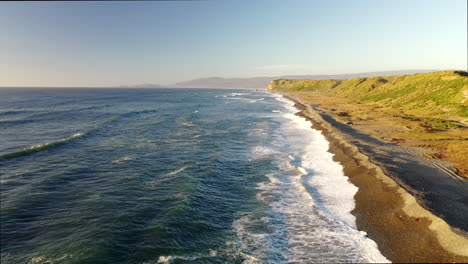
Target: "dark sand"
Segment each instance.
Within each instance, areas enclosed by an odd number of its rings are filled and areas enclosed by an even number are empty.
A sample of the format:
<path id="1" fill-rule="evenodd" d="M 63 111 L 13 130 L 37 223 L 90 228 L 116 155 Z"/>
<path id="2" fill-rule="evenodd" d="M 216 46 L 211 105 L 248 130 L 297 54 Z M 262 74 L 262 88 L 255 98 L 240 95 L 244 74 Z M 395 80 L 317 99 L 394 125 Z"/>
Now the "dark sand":
<path id="1" fill-rule="evenodd" d="M 352 213 L 356 216 L 358 229 L 367 232 L 369 237 L 375 241 L 383 254 L 393 262 L 449 262 L 468 263 L 468 182 L 459 179 L 448 177 L 440 165 L 418 155 L 411 149 L 384 142 L 335 120 L 333 116 L 316 108 L 313 103 L 304 101 L 293 94 L 283 94 L 288 98 L 296 102 L 296 106 L 301 110 L 298 114 L 313 122 L 313 127 L 321 131 L 330 143 L 329 151 L 335 154 L 334 159 L 343 165 L 345 174 L 359 189 L 355 196 L 356 206 Z"/>

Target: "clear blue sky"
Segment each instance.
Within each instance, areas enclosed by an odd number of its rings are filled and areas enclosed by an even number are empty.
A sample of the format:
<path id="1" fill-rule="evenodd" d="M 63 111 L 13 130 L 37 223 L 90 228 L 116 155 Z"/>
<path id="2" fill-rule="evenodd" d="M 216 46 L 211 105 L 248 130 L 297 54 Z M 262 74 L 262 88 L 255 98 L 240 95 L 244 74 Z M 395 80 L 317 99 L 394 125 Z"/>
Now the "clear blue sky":
<path id="1" fill-rule="evenodd" d="M 75 2 L 0 2 L 0 86 L 107 86 L 133 84 L 150 82 L 163 84 L 195 78 L 217 76 L 226 77 L 276 76 L 290 74 L 329 74 L 412 69 L 467 69 L 467 0 L 352 0 L 313 1 L 309 0 L 249 1 L 206 0 L 202 1 Z"/>

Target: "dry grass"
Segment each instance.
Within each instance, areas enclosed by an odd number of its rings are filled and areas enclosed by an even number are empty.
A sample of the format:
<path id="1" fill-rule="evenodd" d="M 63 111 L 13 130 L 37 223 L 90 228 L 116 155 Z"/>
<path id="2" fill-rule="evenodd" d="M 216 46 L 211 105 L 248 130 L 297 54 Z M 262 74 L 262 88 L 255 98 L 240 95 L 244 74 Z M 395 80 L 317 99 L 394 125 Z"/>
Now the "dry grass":
<path id="1" fill-rule="evenodd" d="M 385 141 L 404 146 L 419 147 L 428 149 L 435 152 L 429 155 L 430 157 L 447 161 L 455 164 L 454 171 L 461 176 L 468 177 L 468 128 L 458 123 L 441 123 L 441 119 L 422 118 L 407 114 L 404 110 L 381 106 L 371 103 L 363 101 L 359 102 L 349 98 L 324 95 L 318 92 L 294 92 L 304 99 L 318 105 L 320 109 L 332 114 L 338 121 L 352 125 L 355 128 L 366 132 Z"/>
<path id="2" fill-rule="evenodd" d="M 369 133 L 386 141 L 400 145 L 426 148 L 435 152 L 431 157 L 448 161 L 456 165 L 454 169 L 461 176 L 468 177 L 468 81 L 468 73 L 459 71 L 443 71 L 421 74 L 367 78 L 359 78 L 344 80 L 274 80 L 267 89 L 276 91 L 295 92 L 308 101 L 313 102 L 342 122 Z"/>
<path id="3" fill-rule="evenodd" d="M 390 109 L 401 110 L 407 115 L 413 115 L 419 117 L 437 118 L 446 120 L 448 119 L 462 122 L 466 122 L 468 115 L 468 73 L 457 71 L 442 71 L 428 73 L 385 77 L 361 78 L 357 78 L 345 80 L 276 80 L 271 82 L 269 89 L 278 91 L 297 92 L 319 92 L 322 94 L 337 97 L 349 98 L 356 102 L 362 102 Z M 443 126 L 443 120 L 440 120 L 440 126 Z"/>

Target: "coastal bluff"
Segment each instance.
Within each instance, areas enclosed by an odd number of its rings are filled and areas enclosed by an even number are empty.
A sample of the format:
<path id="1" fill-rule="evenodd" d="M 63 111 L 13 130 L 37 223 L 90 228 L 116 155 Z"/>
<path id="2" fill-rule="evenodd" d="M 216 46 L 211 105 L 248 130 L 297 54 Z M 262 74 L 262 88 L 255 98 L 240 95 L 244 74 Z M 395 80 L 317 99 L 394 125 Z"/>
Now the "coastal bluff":
<path id="1" fill-rule="evenodd" d="M 312 121 L 314 128 L 321 131 L 330 143 L 329 151 L 335 154 L 334 159 L 342 164 L 345 174 L 359 189 L 355 197 L 356 207 L 353 212 L 359 229 L 367 232 L 387 258 L 394 262 L 468 262 L 468 241 L 466 219 L 468 208 L 464 202 L 468 197 L 467 158 L 468 154 L 467 105 L 468 73 L 459 71 L 443 71 L 421 74 L 341 80 L 300 80 L 282 79 L 271 81 L 267 91 L 278 93 L 295 102 L 301 116 Z"/>
<path id="2" fill-rule="evenodd" d="M 268 87 L 269 91 L 284 93 L 292 93 L 300 95 L 303 99 L 312 101 L 326 111 L 336 116 L 337 120 L 353 126 L 385 141 L 408 147 L 417 147 L 429 150 L 422 155 L 456 164 L 452 169 L 459 177 L 468 178 L 468 73 L 463 71 L 440 71 L 427 73 L 381 77 L 345 79 L 311 80 L 277 79 L 271 82 Z"/>

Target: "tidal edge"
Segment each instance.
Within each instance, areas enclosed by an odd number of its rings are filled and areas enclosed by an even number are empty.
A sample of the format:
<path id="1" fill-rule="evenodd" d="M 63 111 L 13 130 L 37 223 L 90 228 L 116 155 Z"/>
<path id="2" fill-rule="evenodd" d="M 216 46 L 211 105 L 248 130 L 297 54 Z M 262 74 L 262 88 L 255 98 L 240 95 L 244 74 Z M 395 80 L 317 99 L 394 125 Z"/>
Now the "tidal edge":
<path id="1" fill-rule="evenodd" d="M 354 198 L 356 205 L 352 213 L 356 218 L 357 229 L 367 232 L 369 238 L 376 242 L 381 253 L 388 259 L 393 262 L 440 263 L 468 263 L 468 241 L 467 234 L 453 229 L 445 221 L 419 205 L 416 198 L 409 193 L 390 177 L 385 174 L 381 168 L 373 163 L 370 158 L 359 151 L 358 147 L 344 138 L 339 130 L 323 119 L 318 111 L 314 109 L 306 102 L 291 94 L 275 92 L 294 102 L 296 108 L 300 111 L 296 114 L 312 122 L 312 128 L 321 131 L 329 143 L 329 152 L 334 154 L 333 159 L 342 165 L 344 173 L 358 189 Z"/>

